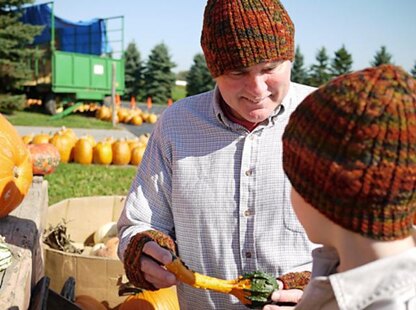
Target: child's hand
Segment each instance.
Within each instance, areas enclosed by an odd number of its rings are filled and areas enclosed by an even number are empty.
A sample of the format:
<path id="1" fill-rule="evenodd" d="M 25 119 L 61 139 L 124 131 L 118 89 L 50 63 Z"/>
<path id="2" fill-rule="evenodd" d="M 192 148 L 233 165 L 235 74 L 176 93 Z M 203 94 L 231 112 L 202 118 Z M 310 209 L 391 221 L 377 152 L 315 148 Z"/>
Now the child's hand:
<path id="1" fill-rule="evenodd" d="M 262 309 L 265 310 L 275 310 L 280 309 L 278 310 L 287 309 L 294 309 L 295 306 L 299 301 L 303 294 L 303 291 L 298 289 L 291 289 L 289 290 L 277 290 L 272 294 L 271 298 L 275 304 L 276 305 L 267 305 Z"/>

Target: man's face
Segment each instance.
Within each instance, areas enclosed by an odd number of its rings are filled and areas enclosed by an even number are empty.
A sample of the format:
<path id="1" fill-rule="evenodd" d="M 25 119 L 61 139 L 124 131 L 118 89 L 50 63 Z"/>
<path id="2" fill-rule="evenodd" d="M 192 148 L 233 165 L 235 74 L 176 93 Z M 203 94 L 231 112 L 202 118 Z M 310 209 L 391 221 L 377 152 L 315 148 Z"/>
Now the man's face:
<path id="1" fill-rule="evenodd" d="M 229 71 L 216 78 L 216 82 L 222 96 L 226 104 L 230 107 L 233 114 L 236 118 L 254 123 L 265 121 L 281 103 L 288 91 L 290 83 L 291 61 L 280 61 L 278 62 L 270 62 L 258 64 L 250 67 L 235 71 Z"/>

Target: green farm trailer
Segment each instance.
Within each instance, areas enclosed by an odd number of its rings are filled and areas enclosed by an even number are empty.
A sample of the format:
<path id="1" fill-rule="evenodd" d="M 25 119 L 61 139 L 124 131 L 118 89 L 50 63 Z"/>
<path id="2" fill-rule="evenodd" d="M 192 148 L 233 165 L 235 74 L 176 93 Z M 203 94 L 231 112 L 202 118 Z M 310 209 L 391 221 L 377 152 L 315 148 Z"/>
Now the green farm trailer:
<path id="1" fill-rule="evenodd" d="M 36 99 L 41 102 L 46 112 L 50 114 L 55 114 L 67 107 L 79 102 L 103 102 L 105 98 L 111 95 L 114 86 L 116 94 L 124 94 L 124 63 L 123 52 L 124 20 L 123 16 L 92 20 L 87 22 L 72 22 L 55 16 L 53 1 L 43 4 L 26 7 L 22 16 L 22 22 L 44 26 L 42 33 L 35 38 L 33 47 L 41 52 L 39 57 L 31 60 L 30 64 L 33 74 L 32 78 L 25 86 L 25 91 L 28 99 Z M 113 46 L 119 46 L 118 50 Z"/>

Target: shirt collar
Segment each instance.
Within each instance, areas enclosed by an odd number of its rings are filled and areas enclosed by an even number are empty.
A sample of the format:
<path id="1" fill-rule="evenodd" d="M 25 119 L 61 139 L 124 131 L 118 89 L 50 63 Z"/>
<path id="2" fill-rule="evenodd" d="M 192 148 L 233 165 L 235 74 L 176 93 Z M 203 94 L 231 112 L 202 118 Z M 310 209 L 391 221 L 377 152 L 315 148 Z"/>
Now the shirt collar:
<path id="1" fill-rule="evenodd" d="M 221 101 L 223 100 L 220 92 L 218 86 L 215 86 L 214 90 L 213 103 L 214 114 L 220 122 L 230 128 L 234 128 L 240 126 L 228 118 L 224 112 L 221 108 Z M 294 89 L 292 81 L 289 86 L 289 89 L 287 94 L 280 105 L 276 108 L 272 114 L 264 123 L 265 126 L 269 125 L 272 121 L 274 123 L 278 116 L 283 115 L 285 111 L 289 111 L 289 109 L 292 103 L 293 99 Z"/>

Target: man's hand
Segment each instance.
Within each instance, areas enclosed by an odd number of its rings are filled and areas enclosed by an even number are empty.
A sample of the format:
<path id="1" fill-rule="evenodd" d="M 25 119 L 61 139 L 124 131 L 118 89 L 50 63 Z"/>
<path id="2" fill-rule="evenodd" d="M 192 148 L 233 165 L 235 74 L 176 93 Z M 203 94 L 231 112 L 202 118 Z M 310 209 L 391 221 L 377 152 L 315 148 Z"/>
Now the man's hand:
<path id="1" fill-rule="evenodd" d="M 172 261 L 172 257 L 171 253 L 167 250 L 161 247 L 155 242 L 149 241 L 144 245 L 142 253 L 147 255 L 142 255 L 141 260 L 141 270 L 144 275 L 146 280 L 151 283 L 157 288 L 164 288 L 169 287 L 176 284 L 177 281 L 175 276 L 164 268 L 163 266 L 171 262 Z"/>
<path id="2" fill-rule="evenodd" d="M 291 289 L 289 290 L 277 290 L 272 294 L 271 298 L 275 304 L 276 305 L 267 305 L 262 309 L 265 310 L 290 309 L 294 309 L 296 303 L 297 304 L 298 303 L 303 294 L 303 291 L 298 289 Z M 291 306 L 287 305 L 291 304 Z"/>

